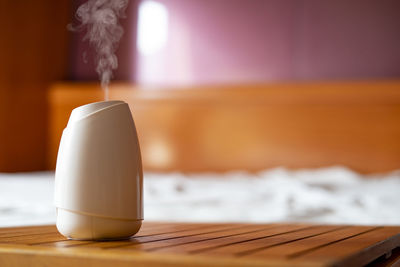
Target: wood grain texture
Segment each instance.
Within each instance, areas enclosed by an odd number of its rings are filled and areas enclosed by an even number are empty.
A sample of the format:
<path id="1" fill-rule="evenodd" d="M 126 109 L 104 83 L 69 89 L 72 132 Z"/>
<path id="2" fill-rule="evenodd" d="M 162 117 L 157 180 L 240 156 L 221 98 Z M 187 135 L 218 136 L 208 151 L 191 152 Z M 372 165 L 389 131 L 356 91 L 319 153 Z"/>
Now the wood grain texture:
<path id="1" fill-rule="evenodd" d="M 270 167 L 283 166 L 291 168 L 311 168 L 336 165 L 343 165 L 364 173 L 391 171 L 400 168 L 400 81 L 352 82 L 273 84 L 218 86 L 208 86 L 193 88 L 141 88 L 126 84 L 114 84 L 111 88 L 110 95 L 111 99 L 122 99 L 130 105 L 138 130 L 145 171 L 221 172 L 235 170 L 259 171 Z M 60 83 L 53 86 L 49 94 L 50 122 L 48 168 L 54 168 L 57 151 L 61 133 L 67 122 L 71 110 L 80 105 L 101 100 L 103 94 L 97 85 L 78 83 Z"/>
<path id="2" fill-rule="evenodd" d="M 115 267 L 126 266 L 278 266 L 361 266 L 372 262 L 376 266 L 395 266 L 398 248 L 400 248 L 400 227 L 333 225 L 273 224 L 194 224 L 145 222 L 137 235 L 127 240 L 113 241 L 83 241 L 67 240 L 59 234 L 54 226 L 25 227 L 0 229 L 0 267 L 17 266 L 111 266 Z M 393 250 L 393 258 L 389 257 Z"/>

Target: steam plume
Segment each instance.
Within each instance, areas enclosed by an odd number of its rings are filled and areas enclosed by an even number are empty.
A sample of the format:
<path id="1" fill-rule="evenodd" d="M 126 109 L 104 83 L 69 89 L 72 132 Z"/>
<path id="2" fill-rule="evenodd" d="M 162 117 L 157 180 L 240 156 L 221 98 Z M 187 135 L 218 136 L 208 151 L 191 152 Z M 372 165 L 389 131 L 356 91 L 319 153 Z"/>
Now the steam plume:
<path id="1" fill-rule="evenodd" d="M 124 32 L 123 28 L 119 23 L 119 19 L 125 17 L 125 10 L 129 0 L 89 0 L 79 7 L 76 13 L 76 18 L 80 23 L 78 26 L 68 25 L 68 28 L 73 31 L 85 30 L 86 32 L 83 40 L 88 40 L 91 45 L 95 48 L 96 53 L 96 57 L 95 61 L 96 65 L 96 71 L 99 75 L 101 85 L 105 92 L 105 99 L 108 100 L 108 87 L 110 80 L 113 76 L 113 72 L 118 66 L 118 60 L 115 54 L 119 42 Z"/>

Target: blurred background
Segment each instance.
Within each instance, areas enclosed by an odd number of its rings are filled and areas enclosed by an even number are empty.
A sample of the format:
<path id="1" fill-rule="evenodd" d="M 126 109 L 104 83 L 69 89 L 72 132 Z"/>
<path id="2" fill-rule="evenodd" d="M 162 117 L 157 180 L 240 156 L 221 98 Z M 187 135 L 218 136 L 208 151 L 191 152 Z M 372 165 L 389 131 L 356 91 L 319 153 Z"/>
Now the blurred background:
<path id="1" fill-rule="evenodd" d="M 400 157 L 400 1 L 347 0 L 329 1 L 305 0 L 130 0 L 125 19 L 121 20 L 125 32 L 117 52 L 120 67 L 115 71 L 110 93 L 111 99 L 123 99 L 129 103 L 138 129 L 143 155 L 144 171 L 148 173 L 148 215 L 154 219 L 163 219 L 158 207 L 165 207 L 165 203 L 195 203 L 210 211 L 203 198 L 184 198 L 197 193 L 193 180 L 218 189 L 208 197 L 218 200 L 214 214 L 204 219 L 204 211 L 192 216 L 192 220 L 247 220 L 260 221 L 283 220 L 318 220 L 334 222 L 400 223 L 398 202 Z M 75 11 L 84 0 L 28 0 L 22 1 L 0 0 L 0 169 L 3 189 L 24 213 L 30 207 L 17 201 L 17 188 L 33 182 L 36 171 L 51 171 L 37 174 L 48 187 L 37 184 L 37 188 L 51 197 L 51 180 L 53 174 L 60 135 L 73 108 L 83 104 L 102 100 L 103 96 L 95 70 L 93 49 L 83 39 L 84 32 L 69 32 L 66 25 L 75 21 Z M 283 198 L 259 198 L 259 209 L 272 209 L 262 204 L 268 202 L 285 208 L 271 217 L 259 217 L 252 213 L 242 217 L 232 203 L 222 201 L 230 198 L 230 193 L 219 189 L 220 177 L 241 180 L 230 192 L 255 192 L 255 188 L 268 188 L 259 195 L 275 194 L 273 189 L 283 185 Z M 335 206 L 341 191 L 343 199 L 342 207 L 361 207 L 356 214 L 350 209 L 337 210 Z M 171 180 L 163 189 L 155 188 L 151 181 L 167 180 Z M 310 207 L 318 197 L 325 198 L 326 207 Z M 244 195 L 242 201 L 244 211 L 254 200 Z M 183 220 L 191 220 L 181 211 L 168 211 Z M 220 209 L 233 209 L 229 217 L 220 217 Z M 7 211 L 11 201 L 4 199 L 0 203 Z M 378 214 L 383 204 L 388 207 L 385 214 Z M 37 211 L 47 200 L 38 201 Z M 173 201 L 164 197 L 175 193 Z M 312 189 L 317 198 L 307 198 L 311 193 Z M 367 198 L 367 191 L 375 199 Z"/>
<path id="2" fill-rule="evenodd" d="M 320 81 L 357 81 L 394 80 L 400 78 L 400 39 L 399 34 L 400 20 L 398 14 L 400 7 L 398 1 L 334 1 L 324 2 L 309 0 L 294 1 L 254 0 L 245 3 L 240 0 L 209 0 L 201 1 L 189 0 L 145 1 L 131 0 L 126 11 L 127 18 L 121 21 L 125 31 L 118 50 L 119 66 L 115 74 L 115 80 L 141 85 L 152 85 L 158 88 L 173 87 L 186 87 L 228 84 L 258 84 L 290 82 L 294 83 Z M 2 0 L 1 5 L 1 25 L 0 104 L 0 171 L 29 171 L 46 169 L 46 143 L 49 113 L 47 98 L 47 92 L 52 84 L 59 81 L 89 81 L 96 82 L 98 78 L 93 61 L 93 53 L 87 41 L 82 41 L 83 34 L 68 32 L 66 24 L 73 22 L 76 9 L 83 1 L 12 1 Z"/>

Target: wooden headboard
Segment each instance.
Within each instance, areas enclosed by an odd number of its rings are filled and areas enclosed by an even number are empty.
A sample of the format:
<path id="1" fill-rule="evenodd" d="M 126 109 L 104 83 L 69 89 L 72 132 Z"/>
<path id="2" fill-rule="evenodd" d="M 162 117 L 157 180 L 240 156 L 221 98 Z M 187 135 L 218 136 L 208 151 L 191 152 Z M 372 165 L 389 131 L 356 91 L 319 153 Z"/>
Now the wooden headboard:
<path id="1" fill-rule="evenodd" d="M 400 81 L 353 82 L 238 85 L 230 86 L 208 86 L 193 88 L 170 89 L 166 88 L 141 88 L 127 84 L 115 84 L 111 87 L 110 98 L 124 100 L 130 105 L 139 135 L 143 158 L 144 169 L 148 171 L 168 171 L 201 172 L 238 170 L 257 171 L 276 166 L 285 166 L 291 168 L 310 168 L 335 165 L 344 165 L 363 173 L 388 171 L 400 168 Z M 49 131 L 48 168 L 54 168 L 60 136 L 72 109 L 80 105 L 101 100 L 103 95 L 97 84 L 73 83 L 57 83 L 49 90 L 50 126 Z"/>

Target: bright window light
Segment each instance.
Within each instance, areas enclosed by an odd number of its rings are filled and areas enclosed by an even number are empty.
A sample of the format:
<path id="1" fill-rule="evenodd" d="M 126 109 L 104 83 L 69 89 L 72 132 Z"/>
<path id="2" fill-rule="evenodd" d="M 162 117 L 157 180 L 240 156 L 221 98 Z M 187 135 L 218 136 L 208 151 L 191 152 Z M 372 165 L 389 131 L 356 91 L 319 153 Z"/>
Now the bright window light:
<path id="1" fill-rule="evenodd" d="M 144 1 L 139 4 L 138 25 L 138 49 L 141 54 L 146 55 L 150 55 L 155 53 L 161 50 L 165 46 L 167 42 L 168 30 L 168 12 L 167 8 L 163 4 L 153 1 Z"/>

